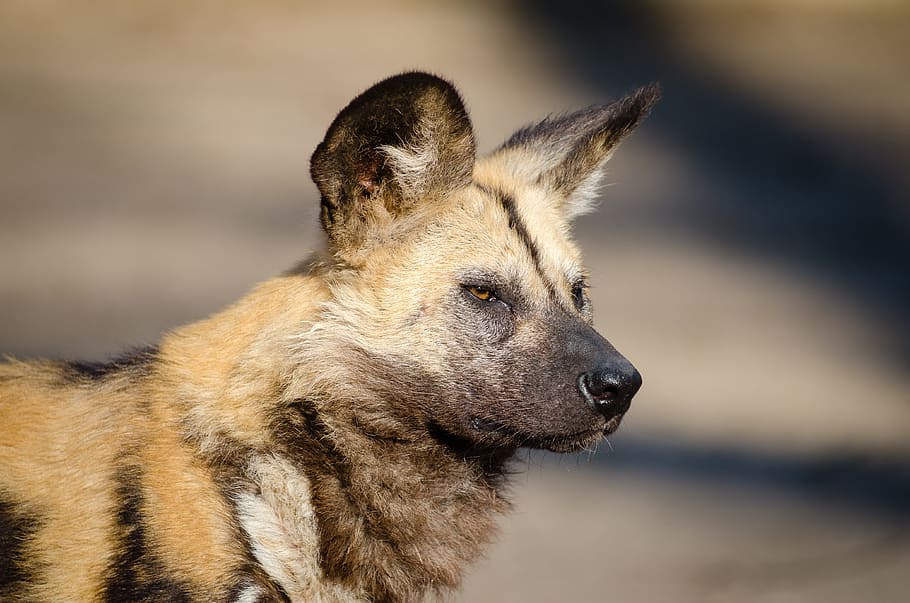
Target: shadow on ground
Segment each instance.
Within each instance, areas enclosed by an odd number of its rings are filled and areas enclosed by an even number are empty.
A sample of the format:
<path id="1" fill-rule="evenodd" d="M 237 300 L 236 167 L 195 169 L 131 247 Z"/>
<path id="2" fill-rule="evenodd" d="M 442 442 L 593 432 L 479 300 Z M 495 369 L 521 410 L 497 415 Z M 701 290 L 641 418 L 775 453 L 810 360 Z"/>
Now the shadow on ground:
<path id="1" fill-rule="evenodd" d="M 608 450 L 601 449 L 596 455 L 580 454 L 578 460 L 579 465 L 589 465 L 610 473 L 631 471 L 658 478 L 665 477 L 703 483 L 765 490 L 767 495 L 775 493 L 800 497 L 811 503 L 828 505 L 863 513 L 879 514 L 897 519 L 910 520 L 910 463 L 902 459 L 885 459 L 850 455 L 800 458 L 752 449 L 734 449 L 727 447 L 699 446 L 632 436 L 618 436 Z"/>

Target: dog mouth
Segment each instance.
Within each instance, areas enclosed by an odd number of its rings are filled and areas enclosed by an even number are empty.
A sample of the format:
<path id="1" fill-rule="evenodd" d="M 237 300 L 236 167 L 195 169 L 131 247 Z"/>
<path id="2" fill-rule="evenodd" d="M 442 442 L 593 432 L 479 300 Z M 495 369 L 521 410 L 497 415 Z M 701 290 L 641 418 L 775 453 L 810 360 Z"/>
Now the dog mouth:
<path id="1" fill-rule="evenodd" d="M 582 430 L 570 432 L 556 432 L 528 433 L 493 419 L 480 417 L 474 417 L 471 421 L 471 428 L 483 438 L 494 438 L 509 446 L 540 449 L 563 453 L 588 449 L 596 444 L 605 437 L 616 431 L 620 424 L 623 415 L 618 415 L 606 420 L 602 420 L 595 426 Z"/>

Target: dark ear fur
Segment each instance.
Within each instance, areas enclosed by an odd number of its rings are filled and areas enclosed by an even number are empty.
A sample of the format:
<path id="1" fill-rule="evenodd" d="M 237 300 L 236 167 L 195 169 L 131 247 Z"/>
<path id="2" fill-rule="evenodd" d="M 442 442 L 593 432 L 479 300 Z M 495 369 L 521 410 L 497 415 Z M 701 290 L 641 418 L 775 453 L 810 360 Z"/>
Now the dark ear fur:
<path id="1" fill-rule="evenodd" d="M 570 114 L 550 118 L 516 132 L 496 153 L 502 155 L 518 176 L 530 181 L 536 181 L 564 196 L 569 217 L 574 217 L 588 211 L 596 197 L 602 179 L 604 166 L 619 142 L 643 121 L 660 96 L 660 89 L 656 83 L 637 89 L 627 97 L 610 104 L 592 106 Z"/>
<path id="2" fill-rule="evenodd" d="M 339 113 L 311 158 L 311 175 L 321 194 L 321 222 L 336 250 L 344 254 L 368 245 L 371 239 L 380 239 L 395 219 L 407 213 L 418 202 L 431 195 L 442 195 L 470 183 L 475 159 L 475 143 L 470 121 L 460 96 L 451 84 L 435 76 L 418 72 L 409 72 L 383 80 L 357 97 Z"/>

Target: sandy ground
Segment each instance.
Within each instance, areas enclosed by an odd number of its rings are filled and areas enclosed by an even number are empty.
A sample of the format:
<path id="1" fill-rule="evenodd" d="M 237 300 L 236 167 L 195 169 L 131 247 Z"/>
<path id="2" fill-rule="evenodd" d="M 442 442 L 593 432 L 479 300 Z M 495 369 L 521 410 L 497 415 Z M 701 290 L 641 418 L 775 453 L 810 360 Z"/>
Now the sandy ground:
<path id="1" fill-rule="evenodd" d="M 490 149 L 520 125 L 550 113 L 609 98 L 647 81 L 661 80 L 666 97 L 650 121 L 616 156 L 600 211 L 577 226 L 589 262 L 599 329 L 642 370 L 646 383 L 621 431 L 591 459 L 533 459 L 515 490 L 517 512 L 504 523 L 504 536 L 456 601 L 520 601 L 902 601 L 910 591 L 910 514 L 910 203 L 906 166 L 910 158 L 910 81 L 904 69 L 910 20 L 899 4 L 747 2 L 739 12 L 708 0 L 651 13 L 566 3 L 424 5 L 405 1 L 381 9 L 370 3 L 294 4 L 276 0 L 248 6 L 229 3 L 6 2 L 0 8 L 0 354 L 100 359 L 128 346 L 154 341 L 169 327 L 206 316 L 320 244 L 307 159 L 337 110 L 370 82 L 405 68 L 428 68 L 457 81 L 470 107 L 482 149 Z"/>

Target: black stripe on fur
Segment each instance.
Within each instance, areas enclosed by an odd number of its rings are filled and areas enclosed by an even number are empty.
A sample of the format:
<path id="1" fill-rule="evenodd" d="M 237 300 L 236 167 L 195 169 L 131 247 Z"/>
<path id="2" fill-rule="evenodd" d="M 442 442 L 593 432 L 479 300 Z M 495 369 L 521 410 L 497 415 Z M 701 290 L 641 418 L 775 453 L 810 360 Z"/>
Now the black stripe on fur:
<path id="1" fill-rule="evenodd" d="M 157 359 L 158 351 L 157 346 L 149 346 L 129 351 L 106 362 L 82 361 L 70 361 L 65 363 L 65 373 L 71 380 L 81 380 L 98 381 L 121 372 L 130 371 L 147 374 L 151 365 Z"/>
<path id="2" fill-rule="evenodd" d="M 165 568 L 154 552 L 149 541 L 143 516 L 143 501 L 141 489 L 141 473 L 136 469 L 122 469 L 117 477 L 118 485 L 116 492 L 118 504 L 117 515 L 117 550 L 107 573 L 103 601 L 110 603 L 130 601 L 155 602 L 190 602 L 191 596 L 187 586 L 168 576 Z"/>
<path id="3" fill-rule="evenodd" d="M 37 518 L 26 513 L 16 505 L 0 495 L 0 600 L 7 600 L 5 597 L 15 595 L 21 591 L 24 585 L 34 581 L 34 568 L 29 565 L 26 551 L 28 542 L 38 530 L 40 522 Z"/>

